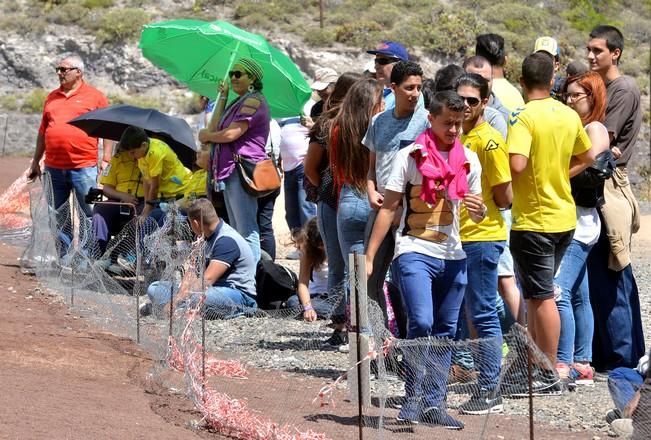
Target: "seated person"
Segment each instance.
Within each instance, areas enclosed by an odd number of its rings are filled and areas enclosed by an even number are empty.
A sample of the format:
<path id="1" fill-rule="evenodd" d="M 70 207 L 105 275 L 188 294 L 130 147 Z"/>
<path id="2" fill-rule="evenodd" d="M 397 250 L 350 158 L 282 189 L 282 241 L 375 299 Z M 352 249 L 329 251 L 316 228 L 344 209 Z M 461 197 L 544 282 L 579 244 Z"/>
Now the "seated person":
<path id="1" fill-rule="evenodd" d="M 145 205 L 141 213 L 143 217 L 150 215 L 160 202 L 166 200 L 176 200 L 182 198 L 189 180 L 191 172 L 183 166 L 176 154 L 169 146 L 159 139 L 149 138 L 144 130 L 130 125 L 124 132 L 120 141 L 120 149 L 127 152 L 132 159 L 136 160 L 143 177 Z"/>
<path id="2" fill-rule="evenodd" d="M 299 276 L 297 294 L 290 297 L 286 303 L 286 307 L 291 308 L 297 307 L 300 301 L 303 311 L 303 318 L 307 321 L 312 322 L 319 318 L 328 318 L 332 313 L 334 306 L 334 299 L 328 300 L 327 277 L 328 270 L 325 249 L 317 224 L 317 218 L 312 216 L 298 233 L 297 244 L 300 254 Z"/>
<path id="3" fill-rule="evenodd" d="M 231 318 L 257 309 L 255 280 L 256 264 L 250 247 L 240 234 L 218 217 L 210 201 L 206 199 L 198 199 L 190 203 L 187 213 L 192 231 L 198 236 L 205 235 L 205 263 L 204 280 L 207 287 L 204 309 L 207 318 Z M 142 314 L 148 314 L 153 309 L 158 311 L 169 303 L 172 283 L 168 281 L 156 281 L 150 285 L 147 291 L 151 304 L 143 306 Z M 178 288 L 178 294 L 174 294 L 174 303 L 192 307 L 199 299 L 199 294 L 190 295 L 189 283 L 184 280 Z"/>
<path id="4" fill-rule="evenodd" d="M 612 424 L 614 420 L 622 418 L 630 418 L 636 407 L 639 399 L 639 393 L 649 369 L 649 364 L 651 353 L 651 348 L 646 353 L 640 360 L 636 368 L 619 367 L 612 370 L 608 375 L 608 386 L 612 400 L 615 405 L 615 409 L 611 410 L 606 416 L 607 422 Z"/>
<path id="5" fill-rule="evenodd" d="M 121 205 L 96 203 L 93 208 L 92 226 L 97 245 L 97 250 L 100 255 L 104 254 L 110 237 L 119 233 L 122 229 L 136 214 L 142 211 L 144 199 L 144 188 L 142 183 L 141 174 L 136 161 L 130 157 L 128 153 L 120 150 L 119 145 L 116 153 L 111 159 L 109 165 L 105 168 L 100 176 L 99 183 L 103 186 L 102 190 L 108 201 L 134 205 L 136 211 L 129 206 Z"/>

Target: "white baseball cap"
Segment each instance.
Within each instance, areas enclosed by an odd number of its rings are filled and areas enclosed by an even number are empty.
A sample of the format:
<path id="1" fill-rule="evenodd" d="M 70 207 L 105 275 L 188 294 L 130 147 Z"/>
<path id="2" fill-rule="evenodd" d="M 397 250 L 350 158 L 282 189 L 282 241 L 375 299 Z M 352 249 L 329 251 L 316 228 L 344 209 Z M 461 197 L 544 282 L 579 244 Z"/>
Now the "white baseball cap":
<path id="1" fill-rule="evenodd" d="M 336 82 L 338 78 L 338 74 L 334 69 L 325 67 L 327 68 L 320 68 L 315 71 L 315 77 L 313 82 L 310 88 L 316 91 L 320 91 L 325 89 L 332 83 Z"/>

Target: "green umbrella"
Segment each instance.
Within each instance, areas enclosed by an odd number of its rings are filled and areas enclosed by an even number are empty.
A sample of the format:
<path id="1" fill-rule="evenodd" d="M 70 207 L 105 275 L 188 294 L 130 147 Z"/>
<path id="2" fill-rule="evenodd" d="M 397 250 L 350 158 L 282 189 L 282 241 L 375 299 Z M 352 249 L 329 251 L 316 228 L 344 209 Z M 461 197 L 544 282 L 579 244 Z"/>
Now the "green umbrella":
<path id="1" fill-rule="evenodd" d="M 312 92 L 308 84 L 297 67 L 290 58 L 271 45 L 260 35 L 250 33 L 224 21 L 207 22 L 196 20 L 173 20 L 149 24 L 144 27 L 140 41 L 140 47 L 145 57 L 197 93 L 215 99 L 217 94 L 217 85 L 220 80 L 227 78 L 227 73 L 239 58 L 246 57 L 257 61 L 263 69 L 263 93 L 269 104 L 272 117 L 288 117 L 300 115 Z"/>

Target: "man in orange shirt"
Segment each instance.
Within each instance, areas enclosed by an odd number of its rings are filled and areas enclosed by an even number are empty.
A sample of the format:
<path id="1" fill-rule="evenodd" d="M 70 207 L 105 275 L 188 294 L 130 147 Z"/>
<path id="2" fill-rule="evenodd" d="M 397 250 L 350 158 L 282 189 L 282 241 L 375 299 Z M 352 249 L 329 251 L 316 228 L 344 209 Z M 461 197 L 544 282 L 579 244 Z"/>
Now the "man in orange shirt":
<path id="1" fill-rule="evenodd" d="M 96 185 L 98 158 L 98 139 L 89 136 L 82 130 L 67 123 L 72 119 L 87 112 L 109 105 L 107 99 L 102 93 L 85 82 L 83 78 L 84 64 L 78 55 L 70 55 L 60 61 L 55 69 L 59 79 L 60 87 L 52 91 L 45 100 L 43 114 L 38 133 L 36 148 L 30 169 L 29 178 L 35 178 L 41 175 L 40 161 L 45 153 L 45 170 L 51 177 L 54 201 L 54 208 L 58 209 L 68 198 L 73 189 L 78 201 L 87 216 L 92 216 L 92 208 L 83 201 L 90 188 Z M 104 148 L 102 162 L 102 168 L 110 161 L 113 141 L 103 140 Z"/>

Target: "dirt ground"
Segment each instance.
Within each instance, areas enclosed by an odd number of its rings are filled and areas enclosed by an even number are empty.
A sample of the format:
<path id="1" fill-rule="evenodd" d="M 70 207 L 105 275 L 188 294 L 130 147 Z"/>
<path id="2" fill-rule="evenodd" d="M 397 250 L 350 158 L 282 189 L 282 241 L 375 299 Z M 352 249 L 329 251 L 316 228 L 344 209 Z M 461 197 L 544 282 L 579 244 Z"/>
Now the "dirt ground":
<path id="1" fill-rule="evenodd" d="M 148 439 L 223 438 L 216 434 L 190 427 L 201 417 L 189 400 L 177 394 L 173 394 L 146 380 L 154 362 L 131 341 L 98 331 L 83 319 L 73 315 L 59 299 L 38 289 L 35 278 L 22 274 L 17 264 L 21 249 L 3 244 L 0 248 L 0 293 L 4 300 L 0 316 L 0 439 Z M 301 392 L 301 382 L 318 379 L 289 380 L 279 372 L 275 387 L 261 386 L 256 396 L 247 396 L 253 408 L 266 410 L 266 416 L 282 418 L 283 411 L 306 409 L 313 397 Z M 335 439 L 355 436 L 356 414 L 354 405 L 343 403 L 336 415 L 324 413 L 305 417 L 304 427 L 328 434 Z M 418 427 L 415 432 L 387 426 L 389 438 L 477 438 L 483 426 L 484 417 L 462 417 L 468 427 L 461 433 Z M 528 423 L 526 417 L 494 416 L 488 420 L 487 439 L 528 439 Z M 28 159 L 1 157 L 0 162 L 0 193 L 27 167 Z M 592 433 L 563 433 L 538 424 L 536 428 L 536 439 L 593 439 Z M 293 402 L 277 402 L 292 389 Z M 252 385 L 261 374 L 254 372 L 249 379 Z M 340 436 L 345 424 L 348 435 Z M 651 222 L 646 219 L 646 229 Z M 268 371 L 265 382 L 269 383 Z"/>

